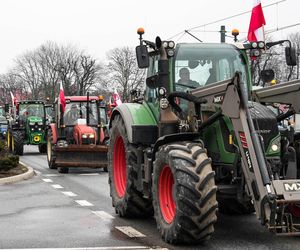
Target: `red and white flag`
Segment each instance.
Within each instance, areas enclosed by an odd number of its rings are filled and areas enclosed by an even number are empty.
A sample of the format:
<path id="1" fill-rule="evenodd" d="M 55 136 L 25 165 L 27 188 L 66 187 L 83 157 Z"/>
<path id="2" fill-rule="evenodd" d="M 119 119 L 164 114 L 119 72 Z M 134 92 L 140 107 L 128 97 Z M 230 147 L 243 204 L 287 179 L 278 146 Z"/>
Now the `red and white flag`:
<path id="1" fill-rule="evenodd" d="M 113 105 L 117 106 L 121 104 L 122 104 L 122 102 L 118 93 L 115 89 L 113 95 Z"/>
<path id="2" fill-rule="evenodd" d="M 260 0 L 253 0 L 253 7 L 250 22 L 248 33 L 248 41 L 250 42 L 259 41 L 263 41 L 265 40 L 264 35 L 264 25 L 266 25 L 266 24 Z"/>
<path id="3" fill-rule="evenodd" d="M 63 86 L 61 81 L 60 86 L 60 91 L 59 95 L 60 99 L 60 103 L 62 108 L 62 112 L 64 113 L 66 105 L 65 94 L 64 96 L 64 91 Z"/>

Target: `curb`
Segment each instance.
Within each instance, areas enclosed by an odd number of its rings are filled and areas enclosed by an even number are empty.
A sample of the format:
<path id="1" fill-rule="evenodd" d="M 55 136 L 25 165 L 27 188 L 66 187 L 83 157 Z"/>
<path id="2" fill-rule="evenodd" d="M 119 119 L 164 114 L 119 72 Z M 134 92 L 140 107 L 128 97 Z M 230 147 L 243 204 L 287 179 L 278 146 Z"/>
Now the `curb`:
<path id="1" fill-rule="evenodd" d="M 24 163 L 20 162 L 18 162 L 27 168 L 28 170 L 28 171 L 22 174 L 17 175 L 9 177 L 4 178 L 0 178 L 0 185 L 3 184 L 10 184 L 18 182 L 24 180 L 26 180 L 34 176 L 35 174 L 34 169 L 30 167 L 25 165 Z"/>

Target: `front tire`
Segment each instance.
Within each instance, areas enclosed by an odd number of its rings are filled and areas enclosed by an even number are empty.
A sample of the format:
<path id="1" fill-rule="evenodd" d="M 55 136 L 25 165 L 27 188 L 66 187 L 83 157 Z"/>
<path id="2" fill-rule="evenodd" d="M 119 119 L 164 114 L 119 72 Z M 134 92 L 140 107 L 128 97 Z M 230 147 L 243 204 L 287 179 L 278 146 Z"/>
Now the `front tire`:
<path id="1" fill-rule="evenodd" d="M 125 125 L 120 115 L 117 115 L 112 122 L 111 134 L 109 144 L 108 156 L 109 164 L 108 171 L 109 175 L 110 195 L 112 198 L 112 203 L 115 208 L 117 214 L 122 217 L 148 217 L 152 215 L 153 211 L 150 199 L 143 198 L 143 194 L 138 191 L 134 183 L 138 181 L 138 176 L 137 172 L 140 167 L 137 163 L 137 148 L 133 143 L 129 143 L 126 130 Z"/>
<path id="2" fill-rule="evenodd" d="M 57 167 L 55 163 L 56 156 L 55 155 L 54 149 L 55 145 L 53 143 L 53 134 L 51 130 L 49 130 L 47 138 L 47 160 L 49 169 L 56 169 Z"/>
<path id="3" fill-rule="evenodd" d="M 24 152 L 23 137 L 23 132 L 21 131 L 14 131 L 11 138 L 11 145 L 12 151 L 14 155 L 18 155 L 22 156 Z"/>
<path id="4" fill-rule="evenodd" d="M 214 180 L 214 173 L 211 166 L 211 160 L 207 157 L 206 150 L 202 148 L 200 142 L 199 144 L 188 142 L 182 142 L 163 145 L 156 154 L 156 159 L 154 163 L 152 192 L 153 194 L 153 201 L 154 213 L 158 229 L 163 239 L 169 243 L 181 243 L 196 244 L 208 240 L 214 231 L 214 225 L 217 219 L 216 215 L 217 209 L 216 193 L 217 189 Z"/>

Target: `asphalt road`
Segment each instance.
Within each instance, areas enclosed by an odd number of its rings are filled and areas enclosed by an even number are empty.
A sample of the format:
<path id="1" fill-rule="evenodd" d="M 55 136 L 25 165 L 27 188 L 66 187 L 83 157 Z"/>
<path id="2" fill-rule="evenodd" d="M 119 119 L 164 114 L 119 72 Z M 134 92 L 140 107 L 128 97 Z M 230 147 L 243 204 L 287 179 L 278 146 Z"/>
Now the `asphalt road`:
<path id="1" fill-rule="evenodd" d="M 246 216 L 232 216 L 218 215 L 218 222 L 215 227 L 215 233 L 210 241 L 204 245 L 192 246 L 172 246 L 162 241 L 157 231 L 154 219 L 143 220 L 118 218 L 111 205 L 111 200 L 109 196 L 108 175 L 101 170 L 83 169 L 70 169 L 69 174 L 58 174 L 56 170 L 50 170 L 47 165 L 46 156 L 38 153 L 37 147 L 26 146 L 21 161 L 35 169 L 37 173 L 32 179 L 13 184 L 0 186 L 0 249 L 48 248 L 113 249 L 245 249 L 300 249 L 300 239 L 296 237 L 279 237 L 271 233 L 259 223 L 254 214 Z"/>

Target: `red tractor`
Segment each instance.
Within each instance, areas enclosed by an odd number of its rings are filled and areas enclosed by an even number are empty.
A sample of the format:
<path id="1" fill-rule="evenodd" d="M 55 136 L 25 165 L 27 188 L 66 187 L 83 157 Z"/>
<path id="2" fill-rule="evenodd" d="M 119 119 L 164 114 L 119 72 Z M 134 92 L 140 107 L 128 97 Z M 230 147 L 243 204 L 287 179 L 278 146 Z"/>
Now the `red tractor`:
<path id="1" fill-rule="evenodd" d="M 58 100 L 54 103 L 53 108 L 54 117 L 49 129 L 47 139 L 47 155 L 48 165 L 51 170 L 57 168 L 59 173 L 69 173 L 69 167 L 77 167 L 102 168 L 107 173 L 107 154 L 108 148 L 107 144 L 109 139 L 107 127 L 108 122 L 106 105 L 102 97 L 103 96 L 65 96 L 66 104 L 64 113 Z"/>

